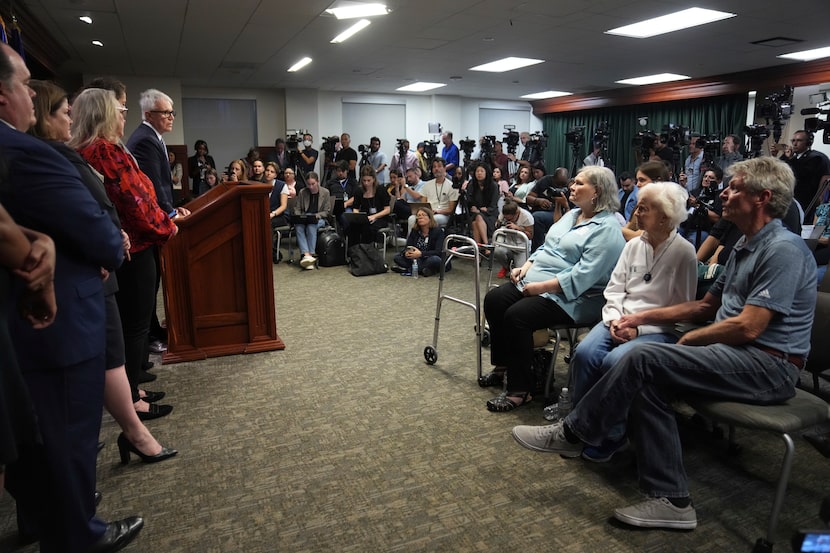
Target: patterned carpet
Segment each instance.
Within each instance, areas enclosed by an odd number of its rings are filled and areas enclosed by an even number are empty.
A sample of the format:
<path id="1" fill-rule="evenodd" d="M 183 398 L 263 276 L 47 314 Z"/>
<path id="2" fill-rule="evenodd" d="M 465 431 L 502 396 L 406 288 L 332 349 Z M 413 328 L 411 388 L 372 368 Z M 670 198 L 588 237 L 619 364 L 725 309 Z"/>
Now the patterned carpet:
<path id="1" fill-rule="evenodd" d="M 110 520 L 138 513 L 146 519 L 145 529 L 128 551 L 180 552 L 459 551 L 748 552 L 765 529 L 783 447 L 775 437 L 745 432 L 738 435 L 744 452 L 736 458 L 725 455 L 725 443 L 690 425 L 684 428 L 685 457 L 700 526 L 692 532 L 630 530 L 609 520 L 615 508 L 639 500 L 633 455 L 626 452 L 604 466 L 527 451 L 517 446 L 509 435 L 513 424 L 543 424 L 541 399 L 512 414 L 489 414 L 483 405 L 496 391 L 477 386 L 474 311 L 446 301 L 441 312 L 437 365 L 425 365 L 422 350 L 432 341 L 439 281 L 436 277 L 415 280 L 392 273 L 355 278 L 343 266 L 307 272 L 283 263 L 274 267 L 278 328 L 287 350 L 164 366 L 153 371 L 160 377 L 149 390 L 165 390 L 175 409 L 170 416 L 147 423 L 160 441 L 181 451 L 176 458 L 157 465 L 119 464 L 115 441 L 119 429 L 106 414 L 101 437 L 107 444 L 99 459 L 100 516 Z M 778 531 L 776 551 L 789 551 L 788 538 L 796 527 L 817 527 L 820 500 L 830 493 L 830 464 L 799 437 L 793 474 Z M 0 551 L 34 552 L 38 547 L 15 548 L 14 502 L 7 495 L 0 499 Z M 459 262 L 444 282 L 444 294 L 473 300 L 473 265 Z"/>

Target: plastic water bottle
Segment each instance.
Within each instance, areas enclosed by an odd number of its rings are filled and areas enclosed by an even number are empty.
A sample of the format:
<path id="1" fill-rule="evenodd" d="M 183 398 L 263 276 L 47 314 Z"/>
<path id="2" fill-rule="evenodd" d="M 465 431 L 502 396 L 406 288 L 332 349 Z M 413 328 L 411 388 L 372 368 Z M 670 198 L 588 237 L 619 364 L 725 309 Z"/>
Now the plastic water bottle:
<path id="1" fill-rule="evenodd" d="M 547 406 L 543 410 L 543 416 L 546 420 L 551 421 L 555 421 L 559 419 L 559 407 L 558 403 L 554 403 Z"/>
<path id="2" fill-rule="evenodd" d="M 418 259 L 413 259 L 412 267 L 411 271 L 414 279 L 418 279 L 419 275 Z"/>
<path id="3" fill-rule="evenodd" d="M 560 419 L 564 419 L 571 411 L 573 406 L 572 401 L 571 395 L 568 388 L 564 387 L 562 389 L 558 399 L 559 417 Z"/>

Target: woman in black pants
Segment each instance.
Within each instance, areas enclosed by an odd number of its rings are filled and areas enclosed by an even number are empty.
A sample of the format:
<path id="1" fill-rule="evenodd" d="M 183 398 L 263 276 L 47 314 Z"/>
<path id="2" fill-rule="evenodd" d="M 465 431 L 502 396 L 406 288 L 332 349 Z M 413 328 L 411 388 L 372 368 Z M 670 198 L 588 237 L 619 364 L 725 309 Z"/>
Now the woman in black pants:
<path id="1" fill-rule="evenodd" d="M 148 355 L 148 333 L 155 302 L 155 263 L 153 257 L 153 247 L 160 245 L 176 234 L 178 229 L 169 216 L 158 205 L 152 183 L 138 167 L 134 159 L 120 143 L 124 130 L 124 108 L 112 91 L 94 88 L 83 91 L 73 103 L 73 135 L 70 143 L 91 166 L 103 176 L 106 194 L 115 206 L 123 229 L 130 238 L 129 257 L 117 271 L 119 290 L 116 295 L 124 335 L 125 363 L 135 408 L 141 421 L 168 415 L 172 410 L 172 406 L 149 403 L 141 398 L 138 388 L 138 376 Z"/>

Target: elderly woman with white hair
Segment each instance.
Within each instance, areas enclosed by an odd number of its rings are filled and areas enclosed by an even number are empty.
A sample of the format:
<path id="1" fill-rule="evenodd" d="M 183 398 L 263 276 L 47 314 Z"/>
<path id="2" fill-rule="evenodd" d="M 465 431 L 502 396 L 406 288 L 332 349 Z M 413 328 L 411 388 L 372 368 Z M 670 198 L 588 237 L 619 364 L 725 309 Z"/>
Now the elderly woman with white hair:
<path id="1" fill-rule="evenodd" d="M 616 323 L 623 315 L 694 300 L 697 284 L 696 257 L 694 246 L 677 233 L 677 226 L 685 219 L 688 194 L 684 188 L 672 182 L 654 182 L 640 189 L 634 216 L 643 234 L 627 243 L 624 248 L 604 292 L 606 302 L 602 310 L 602 319 L 580 343 L 575 352 L 571 366 L 572 394 L 575 403 L 632 348 L 643 342 L 675 343 L 677 339 L 672 325 L 644 325 L 634 328 L 619 329 Z M 592 461 L 607 461 L 624 443 L 622 430 L 616 435 L 610 435 L 602 447 L 586 447 L 582 455 Z"/>
<path id="2" fill-rule="evenodd" d="M 503 394 L 486 402 L 488 410 L 499 412 L 510 411 L 530 401 L 535 382 L 531 367 L 534 331 L 555 325 L 598 320 L 603 303 L 602 294 L 625 243 L 615 215 L 619 207 L 615 175 L 608 169 L 589 165 L 580 170 L 570 187 L 570 202 L 576 206 L 549 229 L 544 242 L 521 267 L 515 268 L 510 273 L 511 282 L 489 291 L 484 301 L 484 312 L 490 327 L 492 372 L 483 379 L 483 385 L 497 385 L 506 375 L 509 387 Z"/>

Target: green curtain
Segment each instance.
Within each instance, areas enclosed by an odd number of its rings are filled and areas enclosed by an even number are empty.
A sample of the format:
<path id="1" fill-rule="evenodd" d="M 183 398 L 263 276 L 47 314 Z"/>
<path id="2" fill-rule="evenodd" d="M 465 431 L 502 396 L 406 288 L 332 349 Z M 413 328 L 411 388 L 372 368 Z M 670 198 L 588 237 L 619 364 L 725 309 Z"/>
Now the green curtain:
<path id="1" fill-rule="evenodd" d="M 565 133 L 575 126 L 585 126 L 585 139 L 577 157 L 577 167 L 581 167 L 583 158 L 590 153 L 592 136 L 602 122 L 607 122 L 610 129 L 608 143 L 608 161 L 617 174 L 626 171 L 633 171 L 637 164 L 631 143 L 638 131 L 649 129 L 660 135 L 664 125 L 673 124 L 688 127 L 691 131 L 704 135 L 718 134 L 722 137 L 728 134 L 741 134 L 745 124 L 748 99 L 746 95 L 730 95 L 708 98 L 667 102 L 550 114 L 543 116 L 544 130 L 548 135 L 548 145 L 545 152 L 545 161 L 549 174 L 557 167 L 573 168 L 572 146 L 566 142 Z M 642 117 L 648 117 L 648 127 L 640 127 L 638 120 Z M 682 163 L 688 154 L 684 147 L 680 153 Z"/>

